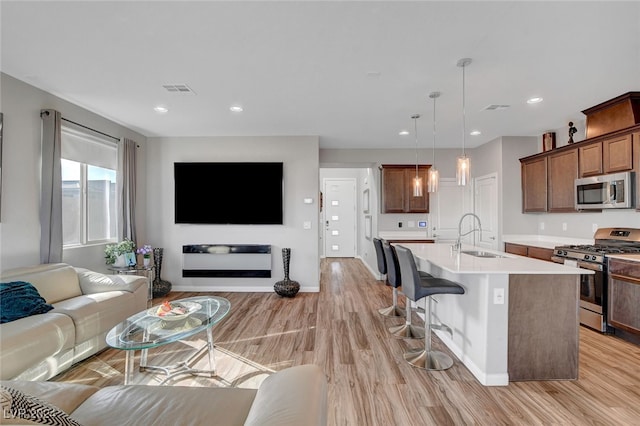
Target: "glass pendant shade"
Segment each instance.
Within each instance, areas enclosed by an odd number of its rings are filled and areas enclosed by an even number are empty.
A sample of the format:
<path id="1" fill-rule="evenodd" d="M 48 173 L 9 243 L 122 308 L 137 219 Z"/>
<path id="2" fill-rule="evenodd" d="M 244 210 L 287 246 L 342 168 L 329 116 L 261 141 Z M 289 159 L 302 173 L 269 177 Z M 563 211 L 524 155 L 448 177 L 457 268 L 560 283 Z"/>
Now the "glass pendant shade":
<path id="1" fill-rule="evenodd" d="M 458 61 L 457 66 L 462 68 L 462 146 L 462 155 L 457 159 L 456 174 L 457 184 L 460 186 L 465 186 L 469 182 L 470 176 L 470 160 L 465 154 L 466 125 L 465 102 L 465 67 L 469 65 L 472 61 L 470 58 L 463 58 Z"/>
<path id="2" fill-rule="evenodd" d="M 417 119 L 420 118 L 420 114 L 415 114 L 411 117 L 414 121 L 415 148 L 416 165 L 415 163 L 415 176 L 412 183 L 413 195 L 415 197 L 423 197 L 423 181 L 419 174 L 418 151 L 418 138 Z"/>
<path id="3" fill-rule="evenodd" d="M 439 174 L 438 170 L 436 170 L 434 166 L 429 169 L 428 178 L 428 191 L 429 193 L 433 193 L 438 191 L 439 183 Z"/>
<path id="4" fill-rule="evenodd" d="M 417 175 L 413 178 L 413 196 L 416 197 L 422 197 L 423 195 L 423 182 L 422 178 Z"/>
<path id="5" fill-rule="evenodd" d="M 470 162 L 469 158 L 465 156 L 457 157 L 456 175 L 457 185 L 461 186 L 465 186 L 469 182 L 470 176 Z"/>

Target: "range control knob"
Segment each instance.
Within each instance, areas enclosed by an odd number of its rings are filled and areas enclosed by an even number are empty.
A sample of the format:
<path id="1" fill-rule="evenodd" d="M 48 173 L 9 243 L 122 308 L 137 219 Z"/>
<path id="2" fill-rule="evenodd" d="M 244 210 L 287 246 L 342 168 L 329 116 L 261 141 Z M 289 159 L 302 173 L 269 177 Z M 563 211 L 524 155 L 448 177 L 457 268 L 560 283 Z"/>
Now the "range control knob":
<path id="1" fill-rule="evenodd" d="M 589 260 L 589 255 L 584 255 L 584 259 L 587 260 Z"/>
<path id="2" fill-rule="evenodd" d="M 596 256 L 594 255 L 590 258 L 594 261 L 596 260 Z"/>

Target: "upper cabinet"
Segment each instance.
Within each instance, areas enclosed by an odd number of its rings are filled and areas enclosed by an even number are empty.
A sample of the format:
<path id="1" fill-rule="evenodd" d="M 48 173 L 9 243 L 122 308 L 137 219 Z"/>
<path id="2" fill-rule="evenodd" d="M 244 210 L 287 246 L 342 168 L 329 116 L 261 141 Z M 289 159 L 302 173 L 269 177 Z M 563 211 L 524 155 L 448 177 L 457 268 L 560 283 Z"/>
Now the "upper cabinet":
<path id="1" fill-rule="evenodd" d="M 521 161 L 522 186 L 523 202 L 523 212 L 547 212 L 547 156 Z"/>
<path id="2" fill-rule="evenodd" d="M 590 143 L 583 145 L 578 148 L 579 170 L 579 177 L 585 177 L 603 174 L 602 142 L 599 141 L 594 143 Z"/>
<path id="3" fill-rule="evenodd" d="M 596 175 L 629 171 L 633 169 L 633 153 L 632 134 L 628 134 L 605 138 L 598 138 L 599 140 L 586 143 L 578 148 L 579 154 L 579 177 L 585 177 Z"/>
<path id="4" fill-rule="evenodd" d="M 633 142 L 632 134 L 628 134 L 611 138 L 605 139 L 602 142 L 603 154 L 603 161 L 604 173 L 613 173 L 632 170 L 633 168 Z"/>
<path id="5" fill-rule="evenodd" d="M 427 184 L 429 165 L 420 165 L 418 168 L 418 174 L 422 179 L 422 191 L 423 195 L 419 197 L 413 196 L 413 180 L 416 175 L 416 169 L 415 165 L 382 165 L 382 213 L 429 213 L 429 198 L 427 190 Z"/>
<path id="6" fill-rule="evenodd" d="M 640 212 L 640 92 L 630 92 L 623 95 L 583 111 L 587 115 L 586 140 L 520 159 L 521 163 L 523 212 L 575 212 L 575 178 L 630 171 L 635 171 L 635 191 L 636 209 Z"/>
<path id="7" fill-rule="evenodd" d="M 549 155 L 548 160 L 548 212 L 575 212 L 575 180 L 578 176 L 578 149 L 571 149 Z"/>

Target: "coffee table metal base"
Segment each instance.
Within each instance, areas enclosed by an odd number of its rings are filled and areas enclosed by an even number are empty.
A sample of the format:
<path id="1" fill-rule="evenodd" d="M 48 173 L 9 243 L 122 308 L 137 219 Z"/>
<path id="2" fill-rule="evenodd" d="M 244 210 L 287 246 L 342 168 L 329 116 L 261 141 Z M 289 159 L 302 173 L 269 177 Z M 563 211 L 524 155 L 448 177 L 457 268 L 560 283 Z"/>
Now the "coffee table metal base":
<path id="1" fill-rule="evenodd" d="M 206 328 L 207 339 L 207 344 L 197 350 L 184 361 L 180 361 L 172 365 L 166 366 L 147 365 L 147 361 L 148 349 L 142 349 L 141 351 L 139 372 L 152 371 L 163 372 L 167 376 L 159 384 L 163 385 L 173 378 L 185 374 L 197 376 L 215 377 L 215 363 L 213 337 L 211 328 Z M 134 369 L 135 351 L 126 349 L 124 383 L 126 385 L 130 384 Z M 197 369 L 192 367 L 193 363 L 199 359 L 206 350 L 208 357 L 209 369 Z"/>

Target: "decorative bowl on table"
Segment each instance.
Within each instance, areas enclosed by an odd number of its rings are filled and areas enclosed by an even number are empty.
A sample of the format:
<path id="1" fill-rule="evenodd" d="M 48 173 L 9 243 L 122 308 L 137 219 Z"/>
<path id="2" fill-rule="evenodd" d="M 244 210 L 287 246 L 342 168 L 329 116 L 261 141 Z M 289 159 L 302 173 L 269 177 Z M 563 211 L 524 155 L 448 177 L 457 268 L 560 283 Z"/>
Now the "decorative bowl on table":
<path id="1" fill-rule="evenodd" d="M 201 304 L 194 302 L 170 302 L 166 301 L 161 305 L 157 306 L 147 310 L 147 314 L 167 322 L 175 322 L 184 321 L 193 313 L 201 309 Z"/>

